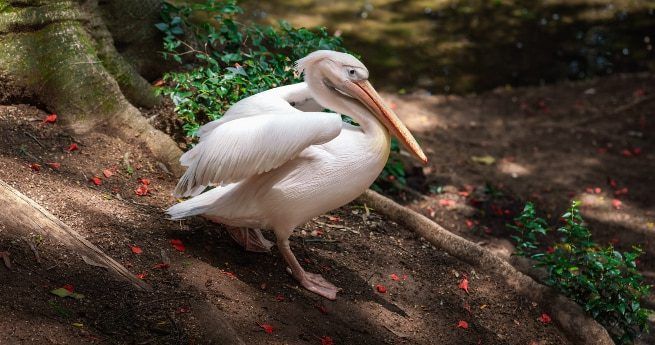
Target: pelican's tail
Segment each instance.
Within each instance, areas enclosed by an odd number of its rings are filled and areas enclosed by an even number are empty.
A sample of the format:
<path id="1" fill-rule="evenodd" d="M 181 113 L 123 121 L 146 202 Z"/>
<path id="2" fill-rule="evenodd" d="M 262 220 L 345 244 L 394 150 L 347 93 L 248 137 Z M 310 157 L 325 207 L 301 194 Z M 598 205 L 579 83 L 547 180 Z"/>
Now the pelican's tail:
<path id="1" fill-rule="evenodd" d="M 172 206 L 165 212 L 173 219 L 179 219 L 193 216 L 203 214 L 210 210 L 230 188 L 218 187 Z"/>

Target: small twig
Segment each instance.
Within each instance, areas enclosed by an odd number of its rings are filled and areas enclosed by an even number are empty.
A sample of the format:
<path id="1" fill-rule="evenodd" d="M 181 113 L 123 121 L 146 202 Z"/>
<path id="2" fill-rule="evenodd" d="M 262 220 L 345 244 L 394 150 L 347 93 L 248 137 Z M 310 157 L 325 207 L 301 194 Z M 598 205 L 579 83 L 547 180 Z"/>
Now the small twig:
<path id="1" fill-rule="evenodd" d="M 408 193 L 416 198 L 423 200 L 429 200 L 430 198 L 423 194 L 408 186 L 402 184 L 396 181 L 393 182 L 394 187 L 400 190 Z"/>
<path id="2" fill-rule="evenodd" d="M 174 174 L 168 169 L 164 163 L 157 161 L 156 164 L 162 171 L 170 176 L 174 176 Z"/>
<path id="3" fill-rule="evenodd" d="M 627 104 L 617 107 L 613 111 L 609 112 L 603 112 L 593 116 L 586 118 L 581 119 L 580 121 L 574 122 L 569 122 L 565 125 L 568 127 L 582 126 L 594 121 L 599 120 L 607 116 L 611 116 L 620 114 L 636 106 L 649 101 L 655 99 L 655 94 L 647 96 L 638 98 Z"/>
<path id="4" fill-rule="evenodd" d="M 304 239 L 303 237 L 303 242 L 310 243 L 332 243 L 339 242 L 336 240 L 329 240 L 321 238 L 314 238 Z"/>
<path id="5" fill-rule="evenodd" d="M 163 248 L 160 252 L 160 254 L 162 262 L 163 263 L 170 266 L 171 261 L 170 258 L 167 253 Z"/>
<path id="6" fill-rule="evenodd" d="M 402 339 L 410 338 L 409 337 L 409 336 L 405 334 L 399 333 L 395 331 L 386 325 L 383 325 L 383 327 L 396 336 Z"/>
<path id="7" fill-rule="evenodd" d="M 35 244 L 28 240 L 25 240 L 34 254 L 34 255 L 36 259 L 37 263 L 41 264 L 42 262 L 39 252 Z"/>
<path id="8" fill-rule="evenodd" d="M 347 228 L 346 226 L 334 224 L 330 224 L 316 220 L 314 220 L 314 222 L 323 226 L 329 227 L 331 228 L 342 229 Z"/>
<path id="9" fill-rule="evenodd" d="M 46 148 L 33 134 L 24 131 L 23 133 L 30 137 L 31 138 L 42 148 Z"/>
<path id="10" fill-rule="evenodd" d="M 11 260 L 10 259 L 9 252 L 3 251 L 4 252 L 0 252 L 0 256 L 3 260 L 4 264 L 7 268 L 7 269 L 12 270 Z"/>
<path id="11" fill-rule="evenodd" d="M 18 151 L 19 151 L 19 153 L 30 158 L 35 161 L 39 161 L 40 159 L 31 154 L 24 146 L 25 145 L 21 145 L 21 146 Z"/>

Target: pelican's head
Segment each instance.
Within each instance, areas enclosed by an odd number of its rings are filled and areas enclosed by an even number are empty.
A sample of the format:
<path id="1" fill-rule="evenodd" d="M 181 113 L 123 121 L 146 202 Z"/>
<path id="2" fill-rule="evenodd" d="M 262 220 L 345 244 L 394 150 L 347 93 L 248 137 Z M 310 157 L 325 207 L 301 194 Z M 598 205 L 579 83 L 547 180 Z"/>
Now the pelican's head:
<path id="1" fill-rule="evenodd" d="M 296 72 L 305 74 L 305 80 L 312 91 L 318 103 L 326 107 L 330 108 L 329 104 L 334 104 L 336 99 L 342 103 L 350 103 L 355 101 L 364 106 L 396 137 L 403 143 L 406 148 L 425 164 L 428 160 L 421 148 L 407 128 L 381 98 L 368 80 L 369 74 L 368 70 L 361 61 L 349 54 L 326 50 L 320 50 L 309 54 L 296 62 Z"/>

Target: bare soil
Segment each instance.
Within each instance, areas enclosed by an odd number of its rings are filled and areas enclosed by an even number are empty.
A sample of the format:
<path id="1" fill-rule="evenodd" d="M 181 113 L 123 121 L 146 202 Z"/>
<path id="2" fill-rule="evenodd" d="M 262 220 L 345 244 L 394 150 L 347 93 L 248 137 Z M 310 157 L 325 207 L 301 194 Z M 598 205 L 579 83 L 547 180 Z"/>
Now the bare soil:
<path id="1" fill-rule="evenodd" d="M 430 167 L 410 167 L 411 175 L 408 179 L 411 187 L 426 194 L 426 199 L 402 192 L 395 192 L 396 198 L 436 220 L 450 230 L 470 239 L 496 245 L 510 234 L 505 225 L 519 213 L 526 201 L 533 201 L 554 224 L 574 199 L 582 201 L 582 213 L 592 229 L 596 241 L 625 249 L 635 245 L 641 245 L 647 253 L 640 266 L 647 277 L 654 278 L 655 232 L 655 141 L 655 74 L 635 74 L 616 76 L 575 83 L 565 83 L 554 86 L 510 90 L 500 89 L 478 96 L 469 97 L 416 95 L 408 96 L 389 96 L 398 112 L 424 145 L 431 160 Z M 475 160 L 486 156 L 493 159 L 490 165 Z"/>
<path id="2" fill-rule="evenodd" d="M 513 233 L 507 227 L 529 201 L 533 202 L 554 227 L 572 200 L 582 201 L 582 213 L 593 233 L 595 242 L 605 245 L 611 244 L 621 250 L 629 250 L 636 245 L 646 250 L 638 266 L 649 284 L 655 284 L 655 102 L 655 76 L 651 73 L 622 74 L 580 82 L 567 82 L 542 87 L 500 88 L 480 95 L 458 96 L 432 95 L 424 91 L 402 96 L 388 92 L 384 95 L 419 140 L 430 160 L 429 167 L 418 166 L 407 154 L 398 155 L 406 164 L 408 188 L 394 189 L 395 181 L 379 181 L 385 192 L 406 205 L 422 213 L 457 234 L 485 246 L 502 257 L 509 258 L 514 249 L 510 237 Z M 160 120 L 167 119 L 159 126 L 175 132 L 179 126 L 172 117 L 165 115 L 170 105 L 153 111 Z M 648 344 L 655 342 L 654 334 L 645 334 L 637 343 Z M 651 294 L 643 305 L 655 310 L 655 295 Z"/>
<path id="3" fill-rule="evenodd" d="M 0 134 L 4 140 L 0 152 L 0 178 L 36 201 L 154 287 L 152 292 L 139 292 L 96 267 L 90 266 L 60 244 L 28 234 L 18 240 L 0 229 L 0 250 L 10 253 L 11 270 L 0 263 L 0 344 L 204 344 L 220 325 L 201 303 L 207 302 L 228 321 L 247 344 L 322 344 L 321 337 L 329 337 L 337 344 L 569 344 L 565 337 L 553 324 L 540 323 L 541 306 L 517 296 L 501 279 L 479 271 L 437 250 L 408 231 L 356 202 L 304 225 L 292 239 L 292 248 L 309 271 L 319 272 L 343 289 L 333 303 L 299 288 L 286 271 L 278 252 L 256 254 L 244 252 L 226 235 L 221 226 L 197 218 L 182 222 L 167 221 L 163 210 L 175 202 L 169 195 L 176 181 L 141 147 L 116 139 L 107 130 L 74 138 L 60 123 L 43 123 L 46 113 L 28 105 L 0 106 Z M 84 299 L 61 298 L 49 292 L 68 284 Z M 136 192 L 144 179 L 150 180 L 148 196 L 138 196 Z M 465 275 L 470 281 L 468 294 L 457 286 Z M 169 241 L 182 240 L 184 251 L 176 250 Z M 272 333 L 266 333 L 261 325 L 272 325 Z M 466 321 L 468 328 L 457 328 L 459 321 Z M 141 255 L 133 252 L 134 245 L 142 250 Z M 79 150 L 67 151 L 74 142 Z M 112 172 L 109 178 L 103 174 L 105 168 Z M 157 264 L 170 261 L 168 269 Z M 94 177 L 100 178 L 100 186 L 92 182 Z M 469 154 L 460 150 L 461 161 Z M 35 246 L 39 261 L 28 243 Z M 57 169 L 47 163 L 61 163 Z"/>
<path id="4" fill-rule="evenodd" d="M 643 248 L 645 252 L 638 265 L 649 284 L 655 283 L 655 158 L 655 74 L 644 73 L 620 75 L 581 82 L 516 89 L 499 89 L 477 96 L 387 95 L 397 111 L 427 150 L 431 166 L 418 168 L 408 159 L 410 190 L 392 192 L 397 200 L 433 219 L 455 233 L 487 247 L 499 255 L 508 257 L 514 249 L 509 237 L 514 234 L 506 226 L 520 212 L 527 201 L 532 201 L 553 226 L 573 200 L 582 201 L 582 213 L 598 243 L 629 251 L 634 245 Z M 655 342 L 653 335 L 648 333 L 637 343 L 650 344 Z M 644 305 L 655 310 L 655 296 L 651 295 Z"/>

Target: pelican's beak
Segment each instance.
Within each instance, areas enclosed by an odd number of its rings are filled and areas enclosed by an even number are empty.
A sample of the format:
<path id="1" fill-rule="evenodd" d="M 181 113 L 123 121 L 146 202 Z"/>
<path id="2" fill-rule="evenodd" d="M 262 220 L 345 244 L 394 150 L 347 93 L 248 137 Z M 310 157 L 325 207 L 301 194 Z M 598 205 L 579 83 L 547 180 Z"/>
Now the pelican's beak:
<path id="1" fill-rule="evenodd" d="M 426 156 L 417 142 L 405 125 L 400 120 L 393 110 L 390 109 L 370 83 L 366 80 L 354 81 L 345 83 L 349 93 L 365 105 L 382 123 L 395 137 L 399 139 L 408 150 L 424 164 L 428 161 Z"/>

